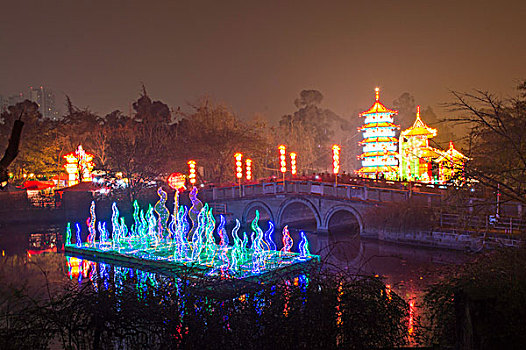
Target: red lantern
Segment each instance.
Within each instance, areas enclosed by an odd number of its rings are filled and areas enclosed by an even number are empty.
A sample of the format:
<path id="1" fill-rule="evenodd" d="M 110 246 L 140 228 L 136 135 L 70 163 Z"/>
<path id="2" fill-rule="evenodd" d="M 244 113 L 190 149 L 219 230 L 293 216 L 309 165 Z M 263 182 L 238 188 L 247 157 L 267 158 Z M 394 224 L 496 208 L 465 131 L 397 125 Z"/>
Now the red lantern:
<path id="1" fill-rule="evenodd" d="M 338 174 L 340 170 L 340 149 L 341 149 L 339 145 L 333 145 L 332 149 L 333 151 L 333 172 L 334 174 Z"/>
<path id="2" fill-rule="evenodd" d="M 181 173 L 173 173 L 168 177 L 167 182 L 170 187 L 175 190 L 181 190 L 185 189 L 185 176 Z"/>
<path id="3" fill-rule="evenodd" d="M 251 179 L 252 181 L 252 160 L 250 159 L 246 159 L 246 180 L 250 181 Z"/>
<path id="4" fill-rule="evenodd" d="M 195 185 L 196 181 L 196 163 L 194 160 L 190 160 L 189 162 L 188 160 L 189 170 L 189 180 L 191 185 Z"/>

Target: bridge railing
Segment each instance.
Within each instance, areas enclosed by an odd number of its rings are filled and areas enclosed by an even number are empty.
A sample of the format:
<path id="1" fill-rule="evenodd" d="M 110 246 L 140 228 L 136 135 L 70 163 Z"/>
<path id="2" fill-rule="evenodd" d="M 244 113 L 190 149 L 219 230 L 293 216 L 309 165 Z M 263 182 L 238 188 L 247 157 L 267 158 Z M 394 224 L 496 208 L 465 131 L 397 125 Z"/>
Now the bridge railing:
<path id="1" fill-rule="evenodd" d="M 441 199 L 441 193 L 433 192 L 428 192 L 421 188 L 411 189 L 387 187 L 374 187 L 366 184 L 360 185 L 327 183 L 312 181 L 296 181 L 263 182 L 256 184 L 247 184 L 239 186 L 210 188 L 199 191 L 203 198 L 208 201 L 245 198 L 256 197 L 268 195 L 291 194 L 306 194 L 341 199 L 389 202 L 397 202 L 406 200 L 411 197 L 417 200 L 421 200 L 424 205 L 439 204 Z"/>

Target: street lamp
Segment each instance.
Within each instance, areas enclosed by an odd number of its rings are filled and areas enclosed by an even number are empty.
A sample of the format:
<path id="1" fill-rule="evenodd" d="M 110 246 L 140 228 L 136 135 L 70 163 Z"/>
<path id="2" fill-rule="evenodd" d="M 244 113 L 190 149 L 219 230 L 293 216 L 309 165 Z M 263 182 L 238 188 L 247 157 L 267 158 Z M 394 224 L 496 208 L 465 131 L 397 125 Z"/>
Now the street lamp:
<path id="1" fill-rule="evenodd" d="M 333 154 L 333 172 L 335 175 L 335 183 L 337 186 L 338 174 L 340 170 L 340 150 L 341 150 L 340 146 L 335 144 L 332 148 Z"/>

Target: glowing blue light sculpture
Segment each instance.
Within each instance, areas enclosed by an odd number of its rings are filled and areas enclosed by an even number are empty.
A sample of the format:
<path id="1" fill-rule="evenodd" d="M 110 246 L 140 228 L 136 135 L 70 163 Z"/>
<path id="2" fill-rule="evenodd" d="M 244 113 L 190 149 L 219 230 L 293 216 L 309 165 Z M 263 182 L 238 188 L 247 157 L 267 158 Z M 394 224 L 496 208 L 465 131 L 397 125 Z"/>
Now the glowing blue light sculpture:
<path id="1" fill-rule="evenodd" d="M 247 233 L 239 234 L 241 223 L 236 218 L 235 225 L 230 234 L 232 245 L 226 227 L 226 217 L 220 214 L 218 227 L 210 207 L 197 199 L 197 191 L 195 187 L 189 195 L 193 206 L 189 209 L 184 206 L 175 207 L 172 215 L 165 206 L 167 194 L 159 188 L 160 199 L 154 207 L 150 206 L 146 212 L 140 209 L 137 202 L 133 202 L 133 223 L 129 229 L 115 202 L 112 206 L 111 227 L 111 238 L 105 222 L 96 222 L 94 201 L 90 208 L 90 216 L 87 220 L 89 234 L 86 242 L 81 242 L 81 224 L 76 223 L 76 245 L 71 245 L 71 223 L 67 224 L 65 250 L 79 255 L 138 264 L 161 266 L 173 270 L 187 269 L 201 276 L 217 276 L 223 278 L 246 278 L 277 270 L 300 266 L 310 261 L 318 261 L 320 257 L 310 254 L 307 237 L 304 232 L 300 232 L 299 254 L 291 252 L 293 241 L 286 225 L 283 230 L 283 248 L 278 252 L 273 238 L 274 224 L 268 221 L 269 229 L 264 233 L 259 225 L 259 211 L 255 211 L 255 216 L 250 225 L 251 231 L 249 240 Z M 214 238 L 214 231 L 219 235 L 219 242 Z M 103 277 L 107 271 L 101 270 L 99 275 Z"/>

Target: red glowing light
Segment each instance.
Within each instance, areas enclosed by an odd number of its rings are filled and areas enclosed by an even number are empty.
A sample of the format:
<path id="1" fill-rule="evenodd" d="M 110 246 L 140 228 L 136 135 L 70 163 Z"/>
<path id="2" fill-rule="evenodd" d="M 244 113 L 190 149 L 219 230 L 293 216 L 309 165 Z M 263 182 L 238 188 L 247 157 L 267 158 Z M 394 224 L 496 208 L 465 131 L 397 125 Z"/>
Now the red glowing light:
<path id="1" fill-rule="evenodd" d="M 246 180 L 250 181 L 251 179 L 252 181 L 252 160 L 250 159 L 246 159 Z"/>
<path id="2" fill-rule="evenodd" d="M 285 145 L 281 145 L 278 147 L 280 154 L 280 170 L 283 174 L 284 173 L 287 171 L 286 164 L 286 147 Z"/>
<path id="3" fill-rule="evenodd" d="M 173 189 L 176 190 L 184 189 L 185 187 L 185 176 L 181 173 L 171 173 L 167 180 L 168 185 Z"/>
<path id="4" fill-rule="evenodd" d="M 292 175 L 296 175 L 297 174 L 296 157 L 296 153 L 292 152 L 290 153 L 291 163 L 291 173 Z"/>
<path id="5" fill-rule="evenodd" d="M 242 160 L 242 154 L 238 152 L 234 155 L 236 162 L 236 177 L 237 179 L 241 179 L 243 177 Z"/>
<path id="6" fill-rule="evenodd" d="M 192 160 L 190 160 L 186 163 L 189 165 L 189 180 L 192 185 L 195 185 L 196 181 L 196 161 Z"/>
<path id="7" fill-rule="evenodd" d="M 333 151 L 333 172 L 334 174 L 338 174 L 340 170 L 340 151 L 341 149 L 339 145 L 333 145 L 332 149 Z"/>

